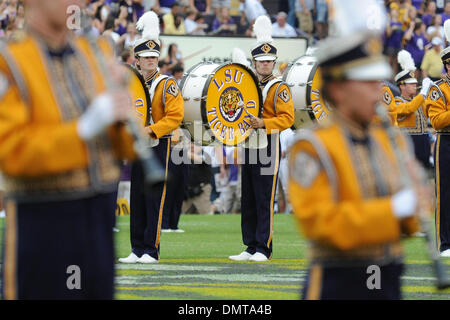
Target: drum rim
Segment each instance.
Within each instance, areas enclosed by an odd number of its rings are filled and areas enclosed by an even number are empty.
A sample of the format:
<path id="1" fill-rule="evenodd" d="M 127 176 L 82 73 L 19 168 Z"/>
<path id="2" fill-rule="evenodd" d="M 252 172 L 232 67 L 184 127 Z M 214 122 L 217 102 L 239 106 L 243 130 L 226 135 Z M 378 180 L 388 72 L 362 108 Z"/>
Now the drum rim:
<path id="1" fill-rule="evenodd" d="M 307 105 L 311 106 L 312 104 L 311 98 L 312 84 L 310 86 L 308 83 L 312 82 L 314 78 L 316 72 L 319 65 L 317 61 L 315 61 L 308 78 L 306 86 L 306 99 Z M 288 67 L 284 73 L 282 79 L 285 83 L 288 75 L 295 63 L 296 62 L 302 58 L 307 57 L 313 57 L 315 56 L 307 55 L 303 55 L 299 57 L 294 59 L 293 61 Z"/>
<path id="2" fill-rule="evenodd" d="M 201 65 L 210 64 L 214 64 L 214 62 L 202 61 L 201 61 L 192 66 L 184 73 L 179 86 L 181 94 L 183 95 L 184 87 L 187 79 L 192 71 L 199 67 Z M 180 127 L 184 129 L 188 129 L 184 122 L 184 117 L 183 115 L 183 119 L 180 125 Z M 194 139 L 194 138 L 195 137 L 190 134 L 190 138 L 191 142 L 200 142 Z M 213 133 L 211 143 L 214 143 L 217 139 Z M 203 114 L 202 117 L 202 126 L 206 127 L 203 120 Z M 204 94 L 203 89 L 202 91 L 202 97 Z M 200 141 L 202 145 L 203 145 L 203 141 Z M 200 110 L 200 111 L 202 115 L 202 111 Z M 201 105 L 203 102 L 202 100 Z"/>
<path id="3" fill-rule="evenodd" d="M 134 67 L 125 63 L 121 63 L 129 69 L 136 75 L 144 89 L 147 108 L 145 123 L 145 127 L 146 126 L 150 125 L 151 113 L 152 105 L 149 93 L 145 80 L 139 71 Z"/>
<path id="4" fill-rule="evenodd" d="M 261 89 L 259 85 L 259 81 L 257 77 L 253 71 L 247 66 L 239 63 L 233 62 L 226 62 L 221 64 L 216 68 L 214 70 L 208 77 L 203 88 L 202 95 L 204 97 L 206 97 L 208 89 L 213 77 L 220 68 L 232 65 L 236 65 L 241 67 L 248 72 L 254 81 L 255 82 L 258 94 L 259 104 L 258 117 L 260 118 L 262 117 L 263 109 L 262 93 Z M 201 100 L 201 115 L 203 123 L 208 123 L 207 119 L 206 110 L 206 98 Z M 249 134 L 241 143 L 243 143 L 247 141 L 252 134 Z M 215 135 L 214 134 L 215 140 L 220 141 Z M 224 146 L 226 144 L 221 142 Z"/>
<path id="5" fill-rule="evenodd" d="M 182 78 L 179 86 L 182 93 L 184 88 L 184 87 L 186 80 L 189 76 L 190 73 L 200 65 L 207 64 L 209 63 L 207 62 L 201 61 L 189 68 L 184 74 Z"/>
<path id="6" fill-rule="evenodd" d="M 308 78 L 306 86 L 306 99 L 307 107 L 312 105 L 311 97 L 312 85 L 307 84 L 313 81 L 313 80 L 319 64 L 315 61 Z M 293 61 L 288 67 L 284 73 L 282 79 L 285 83 L 286 81 L 287 76 L 296 62 L 302 58 L 307 57 L 314 57 L 310 55 L 303 55 L 299 57 L 294 59 Z M 316 121 L 318 121 L 317 120 L 313 112 L 308 112 L 308 114 L 311 120 Z M 296 130 L 295 125 L 291 125 L 291 129 Z"/>

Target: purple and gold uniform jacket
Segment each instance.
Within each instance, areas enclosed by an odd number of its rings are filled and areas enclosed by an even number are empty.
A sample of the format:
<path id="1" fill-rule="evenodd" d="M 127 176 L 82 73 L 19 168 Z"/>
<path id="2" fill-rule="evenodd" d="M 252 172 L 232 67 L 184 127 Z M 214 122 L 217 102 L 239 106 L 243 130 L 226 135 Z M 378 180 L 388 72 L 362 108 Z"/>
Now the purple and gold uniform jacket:
<path id="1" fill-rule="evenodd" d="M 180 126 L 184 116 L 184 101 L 177 84 L 174 78 L 168 77 L 158 83 L 151 98 L 152 102 L 151 113 L 154 124 L 149 125 L 153 132 L 151 136 L 154 139 L 158 139 L 169 135 Z M 148 89 L 150 89 L 151 83 L 161 76 L 161 73 L 156 73 L 152 78 L 145 79 Z"/>
<path id="2" fill-rule="evenodd" d="M 398 96 L 394 98 L 397 105 L 395 112 L 398 125 L 402 130 L 404 132 L 408 134 L 415 135 L 425 134 L 427 127 L 427 114 L 424 103 L 426 99 L 420 94 L 410 100 Z"/>
<path id="3" fill-rule="evenodd" d="M 121 124 L 111 125 L 105 133 L 89 142 L 84 142 L 77 133 L 77 120 L 96 96 L 105 91 L 104 79 L 98 68 L 99 64 L 91 44 L 82 37 L 72 39 L 63 50 L 51 51 L 37 35 L 25 34 L 23 39 L 0 46 L 0 168 L 4 176 L 6 193 L 18 200 L 27 201 L 37 201 L 72 199 L 101 192 L 115 191 L 121 174 L 118 159 L 134 159 L 136 156 L 132 148 L 132 138 Z M 99 39 L 98 44 L 99 51 L 106 56 L 113 56 L 108 41 Z"/>
<path id="4" fill-rule="evenodd" d="M 395 217 L 391 207 L 391 196 L 400 190 L 398 168 L 393 149 L 386 131 L 379 124 L 372 124 L 366 133 L 335 114 L 333 120 L 324 127 L 298 134 L 296 141 L 291 147 L 289 159 L 289 170 L 290 174 L 288 190 L 295 215 L 305 236 L 310 242 L 310 258 L 312 262 L 330 266 L 351 266 L 373 264 L 383 265 L 394 262 L 402 262 L 402 249 L 400 242 L 402 231 L 410 235 L 418 230 L 416 218 L 410 218 L 400 221 Z M 403 139 L 400 143 L 405 146 Z"/>

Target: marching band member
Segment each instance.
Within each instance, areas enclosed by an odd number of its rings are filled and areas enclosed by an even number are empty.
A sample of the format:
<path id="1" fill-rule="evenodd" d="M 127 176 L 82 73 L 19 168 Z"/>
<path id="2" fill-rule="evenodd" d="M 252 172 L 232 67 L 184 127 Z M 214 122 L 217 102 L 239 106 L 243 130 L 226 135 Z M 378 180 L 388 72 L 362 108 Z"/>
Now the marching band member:
<path id="1" fill-rule="evenodd" d="M 331 123 L 323 127 L 298 133 L 290 153 L 289 163 L 290 171 L 289 193 L 295 215 L 301 226 L 303 233 L 310 243 L 310 265 L 303 289 L 303 299 L 400 299 L 400 278 L 403 269 L 400 239 L 403 232 L 411 234 L 417 231 L 417 222 L 413 216 L 424 199 L 417 197 L 419 185 L 401 186 L 398 160 L 386 129 L 372 121 L 376 106 L 380 100 L 379 81 L 389 78 L 391 70 L 382 53 L 380 35 L 384 21 L 373 21 L 373 29 L 368 29 L 365 16 L 355 16 L 354 12 L 367 12 L 363 8 L 372 7 L 371 13 L 383 18 L 382 8 L 373 0 L 333 1 L 334 21 L 339 36 L 323 40 L 316 52 L 323 78 L 322 92 L 325 99 L 334 105 Z M 373 272 L 377 272 L 381 286 L 369 278 Z M 412 172 L 416 167 L 416 163 L 407 163 Z M 398 144 L 405 146 L 403 138 Z"/>
<path id="2" fill-rule="evenodd" d="M 125 79 L 125 73 L 113 61 L 113 52 L 106 40 L 98 40 L 96 44 L 83 37 L 73 37 L 66 25 L 68 7 L 79 1 L 24 0 L 28 32 L 23 37 L 0 47 L 0 167 L 5 178 L 7 219 L 3 271 L 3 290 L 5 299 L 112 299 L 114 291 L 114 260 L 113 229 L 117 187 L 120 174 L 117 158 L 134 159 L 136 155 L 131 147 L 133 142 L 121 121 L 126 119 L 132 110 L 128 90 L 122 86 L 112 92 L 107 90 L 105 77 L 99 70 L 100 59 L 110 60 L 108 76 L 119 84 Z"/>
<path id="3" fill-rule="evenodd" d="M 260 149 L 245 148 L 241 176 L 241 188 L 242 192 L 241 203 L 241 223 L 243 242 L 247 248 L 238 255 L 230 256 L 229 259 L 240 261 L 268 261 L 272 255 L 272 251 L 274 208 L 274 199 L 276 192 L 280 155 L 280 148 L 279 133 L 285 129 L 291 127 L 294 121 L 294 109 L 290 91 L 287 85 L 279 79 L 274 77 L 273 72 L 277 55 L 277 49 L 274 45 L 271 35 L 272 24 L 267 16 L 260 16 L 255 20 L 254 29 L 258 42 L 251 52 L 253 65 L 263 94 L 263 118 L 251 117 L 251 124 L 254 129 L 265 129 L 267 136 L 267 147 Z"/>
<path id="4" fill-rule="evenodd" d="M 184 116 L 184 102 L 175 80 L 159 73 L 157 67 L 160 54 L 159 25 L 159 19 L 153 11 L 148 11 L 137 21 L 137 29 L 142 31 L 142 38 L 138 40 L 134 47 L 134 52 L 139 70 L 144 78 L 145 82 L 150 94 L 151 104 L 151 116 L 145 124 L 145 130 L 153 141 L 159 140 L 153 149 L 160 160 L 166 171 L 166 179 L 171 169 L 175 164 L 171 161 L 171 132 L 178 128 Z M 170 209 L 176 195 L 167 191 L 167 180 L 163 185 L 154 188 L 149 192 L 145 191 L 141 164 L 137 162 L 131 166 L 130 217 L 130 234 L 132 251 L 128 257 L 120 258 L 118 262 L 127 263 L 157 263 L 160 255 L 160 238 L 162 219 L 163 215 Z"/>
<path id="5" fill-rule="evenodd" d="M 398 61 L 402 69 L 395 77 L 396 83 L 400 90 L 400 95 L 395 97 L 395 102 L 397 106 L 395 110 L 397 122 L 402 131 L 410 136 L 414 145 L 414 150 L 416 157 L 425 168 L 430 168 L 430 139 L 427 132 L 427 118 L 424 103 L 432 82 L 429 78 L 424 78 L 422 82 L 422 88 L 416 96 L 418 80 L 413 76 L 416 68 L 413 60 L 409 52 L 402 50 L 398 54 Z"/>
<path id="6" fill-rule="evenodd" d="M 436 186 L 435 190 L 436 194 L 436 206 L 435 210 L 436 228 L 437 244 L 442 257 L 450 257 L 450 199 L 449 195 L 450 189 L 450 182 L 448 178 L 450 175 L 450 171 L 447 165 L 450 157 L 450 110 L 449 106 L 450 96 L 450 46 L 441 51 L 440 55 L 446 72 L 445 78 L 438 81 L 431 87 L 426 102 L 426 106 L 431 123 L 437 134 L 437 138 L 434 149 L 435 179 Z M 444 30 L 447 41 L 450 41 L 450 21 L 444 22 Z"/>

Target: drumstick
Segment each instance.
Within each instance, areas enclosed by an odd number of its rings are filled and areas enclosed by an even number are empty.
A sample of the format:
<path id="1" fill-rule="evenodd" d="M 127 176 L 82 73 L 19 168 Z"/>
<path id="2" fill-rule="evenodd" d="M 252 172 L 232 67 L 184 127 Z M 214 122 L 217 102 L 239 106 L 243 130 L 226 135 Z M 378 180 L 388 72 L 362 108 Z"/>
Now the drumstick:
<path id="1" fill-rule="evenodd" d="M 239 100 L 238 104 L 237 102 L 237 107 L 239 108 L 243 108 L 244 110 L 247 114 L 248 115 L 253 118 L 257 118 L 257 117 L 250 113 L 248 111 L 246 107 L 244 107 L 244 102 L 241 100 Z"/>

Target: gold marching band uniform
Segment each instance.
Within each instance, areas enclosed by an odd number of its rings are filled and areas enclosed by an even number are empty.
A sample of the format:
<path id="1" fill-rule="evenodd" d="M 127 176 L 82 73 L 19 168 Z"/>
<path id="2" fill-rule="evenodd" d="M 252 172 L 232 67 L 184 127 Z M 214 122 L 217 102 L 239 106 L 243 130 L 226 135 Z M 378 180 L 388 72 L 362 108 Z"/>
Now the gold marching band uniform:
<path id="1" fill-rule="evenodd" d="M 435 180 L 436 186 L 435 190 L 436 196 L 435 214 L 436 234 L 437 245 L 439 250 L 443 256 L 450 256 L 450 208 L 449 197 L 450 185 L 448 178 L 450 175 L 447 164 L 450 159 L 450 111 L 449 107 L 450 95 L 450 78 L 447 73 L 444 79 L 437 81 L 430 89 L 426 103 L 428 114 L 431 124 L 436 131 L 437 137 L 434 149 Z M 445 64 L 445 60 L 450 58 L 450 49 L 449 47 L 440 54 Z"/>
<path id="2" fill-rule="evenodd" d="M 405 129 L 401 130 L 409 134 L 423 134 L 426 132 L 427 122 L 427 111 L 424 104 L 425 98 L 420 94 L 412 99 L 408 99 L 401 96 L 397 96 L 395 97 L 397 121 L 399 127 Z"/>
<path id="3" fill-rule="evenodd" d="M 241 261 L 246 260 L 262 262 L 271 259 L 273 247 L 274 203 L 276 194 L 279 166 L 281 154 L 280 137 L 281 131 L 291 127 L 294 122 L 294 108 L 290 90 L 286 83 L 272 75 L 273 68 L 269 74 L 260 75 L 257 68 L 265 64 L 274 66 L 277 55 L 277 50 L 271 37 L 271 21 L 266 15 L 256 18 L 254 29 L 257 39 L 256 44 L 251 51 L 253 63 L 259 77 L 259 85 L 262 91 L 263 105 L 262 119 L 257 119 L 263 122 L 263 130 L 267 135 L 267 146 L 260 149 L 245 148 L 241 176 L 241 189 L 243 193 L 241 199 L 241 225 L 243 242 L 246 247 L 245 251 L 237 255 L 230 256 L 229 259 Z"/>
<path id="4" fill-rule="evenodd" d="M 343 114 L 336 105 L 329 123 L 313 129 L 299 132 L 290 150 L 289 161 L 290 174 L 289 183 L 289 196 L 295 215 L 309 244 L 309 257 L 310 265 L 303 289 L 303 299 L 397 299 L 401 298 L 400 277 L 403 267 L 403 251 L 400 242 L 402 234 L 412 234 L 418 230 L 418 221 L 412 216 L 413 208 L 402 218 L 394 209 L 393 200 L 402 189 L 399 167 L 391 137 L 379 121 L 372 121 L 366 128 Z M 352 7 L 378 5 L 368 0 L 363 2 L 353 1 L 344 2 L 333 1 L 333 6 L 341 6 L 341 14 L 334 23 L 356 23 L 351 38 L 340 34 L 319 44 L 316 54 L 326 87 L 328 80 L 338 84 L 342 81 L 365 81 L 365 87 L 390 76 L 391 69 L 382 56 L 379 35 L 364 28 L 366 22 L 355 19 Z M 371 290 L 367 284 L 369 266 L 379 266 L 382 285 L 378 290 Z M 396 106 L 391 90 L 385 84 L 382 99 L 388 110 L 391 119 L 395 124 Z M 406 139 L 397 139 L 395 143 L 408 153 Z"/>
<path id="5" fill-rule="evenodd" d="M 143 75 L 145 88 L 149 93 L 151 104 L 151 114 L 148 108 L 143 111 L 141 107 L 137 108 L 138 115 L 141 119 L 145 129 L 149 135 L 149 145 L 161 163 L 165 170 L 166 181 L 161 185 L 153 188 L 150 192 L 145 188 L 143 177 L 143 169 L 139 162 L 133 163 L 131 167 L 130 215 L 130 237 L 132 251 L 128 257 L 120 258 L 118 262 L 127 263 L 158 263 L 160 255 L 160 239 L 163 216 L 168 216 L 176 197 L 174 190 L 168 190 L 168 178 L 170 178 L 170 172 L 174 165 L 171 158 L 171 133 L 178 128 L 184 116 L 184 102 L 175 79 L 161 74 L 156 68 L 151 74 Z M 151 57 L 155 59 L 160 57 L 159 24 L 158 16 L 152 11 L 148 11 L 140 18 L 137 24 L 138 29 L 142 30 L 143 37 L 135 43 L 134 53 L 137 60 Z M 175 192 L 182 192 L 180 189 Z"/>
<path id="6" fill-rule="evenodd" d="M 414 148 L 415 157 L 425 169 L 430 167 L 430 138 L 428 134 L 428 122 L 425 101 L 432 83 L 431 79 L 427 78 L 423 78 L 421 89 L 417 95 L 417 80 L 414 73 L 416 69 L 413 58 L 410 53 L 405 50 L 401 50 L 398 54 L 398 61 L 402 69 L 395 77 L 395 81 L 400 91 L 399 95 L 395 97 L 396 108 L 395 110 L 397 123 L 402 132 L 411 138 Z"/>
<path id="7" fill-rule="evenodd" d="M 8 106 L 0 109 L 0 113 L 3 123 L 0 127 L 0 142 L 2 146 L 0 153 L 0 163 L 4 174 L 7 193 L 19 197 L 40 199 L 45 198 L 61 198 L 61 192 L 69 198 L 77 193 L 88 193 L 107 186 L 111 190 L 116 189 L 116 182 L 120 175 L 120 169 L 116 163 L 116 157 L 129 158 L 134 155 L 131 147 L 132 141 L 124 126 L 111 127 L 108 133 L 114 148 L 109 148 L 102 137 L 87 145 L 78 135 L 76 129 L 76 120 L 83 111 L 71 92 L 75 88 L 68 86 L 73 83 L 67 73 L 79 80 L 80 90 L 90 99 L 105 90 L 105 84 L 97 68 L 98 63 L 88 41 L 83 38 L 77 38 L 72 42 L 74 53 L 63 61 L 52 57 L 45 51 L 44 44 L 35 36 L 26 35 L 24 39 L 1 47 L 0 69 L 3 74 L 3 86 L 2 105 Z M 104 40 L 98 43 L 105 53 L 112 55 L 108 42 Z M 38 74 L 50 74 L 46 82 L 34 75 Z M 48 178 L 40 177 L 48 174 Z"/>
<path id="8" fill-rule="evenodd" d="M 401 262 L 403 253 L 400 243 L 402 232 L 411 234 L 417 231 L 417 221 L 410 219 L 400 224 L 392 213 L 390 197 L 399 189 L 398 169 L 394 158 L 392 146 L 384 129 L 375 123 L 367 135 L 336 115 L 331 124 L 299 139 L 292 148 L 290 164 L 292 170 L 289 189 L 292 205 L 306 237 L 310 240 L 311 277 L 318 279 L 324 267 L 338 267 L 384 265 Z M 306 299 L 319 299 L 321 282 L 317 280 L 309 289 Z"/>
<path id="9" fill-rule="evenodd" d="M 114 290 L 114 251 L 112 230 L 114 223 L 115 196 L 120 173 L 119 159 L 134 159 L 136 156 L 132 148 L 133 141 L 123 124 L 115 124 L 108 127 L 106 132 L 84 142 L 77 127 L 81 116 L 91 109 L 93 99 L 106 91 L 104 78 L 98 68 L 97 51 L 85 37 L 70 38 L 64 47 L 50 48 L 43 38 L 31 29 L 16 41 L 0 45 L 0 165 L 5 181 L 7 219 L 6 226 L 5 257 L 3 267 L 3 289 L 5 299 L 112 299 Z M 66 284 L 69 265 L 76 265 L 83 270 L 80 290 L 69 290 Z M 101 39 L 96 42 L 104 57 L 112 57 L 113 52 L 107 41 Z"/>

